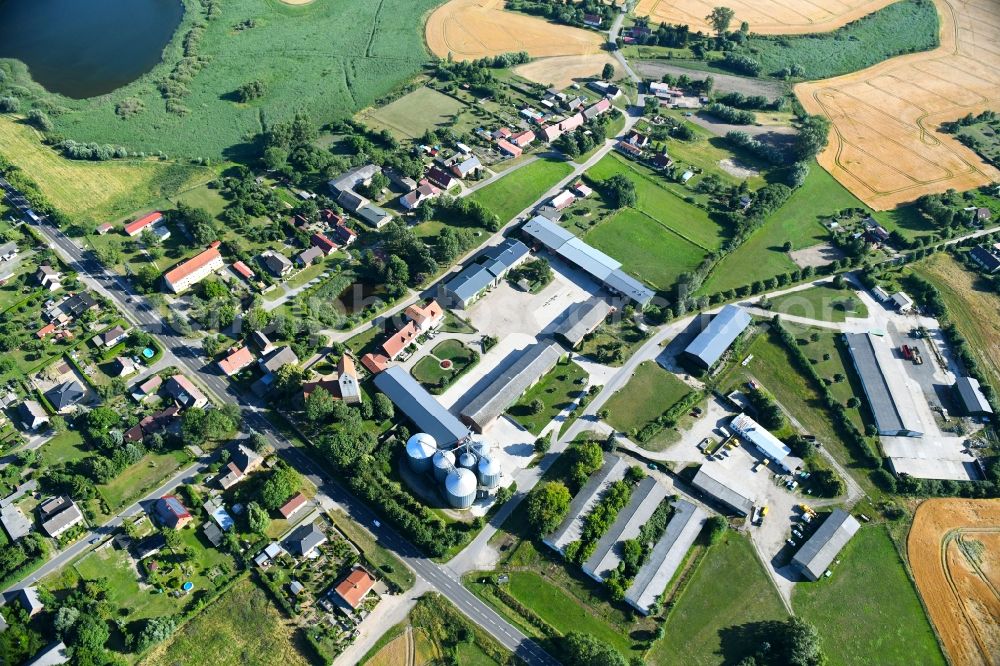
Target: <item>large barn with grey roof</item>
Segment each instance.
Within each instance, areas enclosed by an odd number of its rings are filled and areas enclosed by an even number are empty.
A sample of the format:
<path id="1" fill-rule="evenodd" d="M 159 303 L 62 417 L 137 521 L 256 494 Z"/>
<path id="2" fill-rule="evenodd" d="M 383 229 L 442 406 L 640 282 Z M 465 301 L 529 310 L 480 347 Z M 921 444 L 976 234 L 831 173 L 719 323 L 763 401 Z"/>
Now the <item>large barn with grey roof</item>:
<path id="1" fill-rule="evenodd" d="M 750 324 L 752 320 L 751 316 L 743 309 L 734 305 L 727 305 L 721 310 L 684 350 L 684 356 L 693 363 L 705 369 L 710 369 L 716 364 L 725 352 Z"/>

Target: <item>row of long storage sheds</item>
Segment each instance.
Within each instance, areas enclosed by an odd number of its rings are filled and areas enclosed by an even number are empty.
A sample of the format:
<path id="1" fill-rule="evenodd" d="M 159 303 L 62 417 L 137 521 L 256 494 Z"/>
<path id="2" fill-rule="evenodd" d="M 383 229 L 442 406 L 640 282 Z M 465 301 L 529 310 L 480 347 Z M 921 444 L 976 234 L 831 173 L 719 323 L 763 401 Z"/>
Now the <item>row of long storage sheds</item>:
<path id="1" fill-rule="evenodd" d="M 700 532 L 707 518 L 707 512 L 687 501 L 678 499 L 673 502 L 673 513 L 664 532 L 655 545 L 646 561 L 637 573 L 625 596 L 626 601 L 645 615 L 664 591 Z M 615 521 L 594 547 L 594 551 L 582 567 L 584 572 L 598 582 L 602 582 L 621 564 L 623 542 L 638 537 L 643 527 L 667 497 L 667 490 L 653 477 L 647 476 L 634 488 L 629 503 L 618 514 Z M 557 529 L 542 541 L 547 545 L 563 555 L 567 546 L 580 538 L 586 518 L 609 486 L 624 477 L 630 465 L 625 459 L 605 454 L 605 463 L 575 496 L 566 517 Z"/>

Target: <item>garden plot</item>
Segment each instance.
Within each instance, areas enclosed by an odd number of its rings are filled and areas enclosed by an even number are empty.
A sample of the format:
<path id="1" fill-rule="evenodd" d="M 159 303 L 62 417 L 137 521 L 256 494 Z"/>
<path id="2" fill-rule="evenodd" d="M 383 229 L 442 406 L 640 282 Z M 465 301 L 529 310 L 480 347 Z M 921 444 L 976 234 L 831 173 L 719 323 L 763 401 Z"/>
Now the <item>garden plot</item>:
<path id="1" fill-rule="evenodd" d="M 929 193 L 971 189 L 1000 179 L 1000 171 L 986 163 L 953 135 L 941 133 L 937 128 L 942 122 L 997 106 L 1000 96 L 1000 6 L 989 0 L 977 0 L 965 3 L 954 0 L 935 0 L 941 24 L 941 46 L 935 50 L 892 59 L 862 71 L 822 81 L 799 84 L 794 91 L 808 113 L 827 115 L 834 124 L 829 147 L 819 156 L 819 162 L 860 199 L 876 209 L 887 209 Z"/>

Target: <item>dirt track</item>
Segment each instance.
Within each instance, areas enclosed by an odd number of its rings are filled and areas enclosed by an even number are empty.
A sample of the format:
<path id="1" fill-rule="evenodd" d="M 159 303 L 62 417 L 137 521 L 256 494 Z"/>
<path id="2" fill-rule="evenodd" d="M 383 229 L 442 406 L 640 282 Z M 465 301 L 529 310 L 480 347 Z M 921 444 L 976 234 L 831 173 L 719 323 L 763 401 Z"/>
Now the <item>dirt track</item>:
<path id="1" fill-rule="evenodd" d="M 862 71 L 822 81 L 799 84 L 794 90 L 807 111 L 831 117 L 833 128 L 829 147 L 819 156 L 819 162 L 858 197 L 877 210 L 891 208 L 929 193 L 942 192 L 950 188 L 961 191 L 999 180 L 1000 171 L 988 165 L 952 136 L 936 131 L 940 123 L 989 108 L 1000 109 L 1000 4 L 993 0 L 934 0 L 941 20 L 941 47 L 932 51 L 898 57 Z"/>
<path id="2" fill-rule="evenodd" d="M 817 2 L 803 2 L 799 0 L 728 0 L 723 4 L 736 11 L 732 25 L 737 28 L 742 21 L 747 21 L 752 32 L 760 34 L 800 34 L 831 31 L 884 7 L 896 0 L 821 0 Z M 695 31 L 714 32 L 705 18 L 719 2 L 715 0 L 639 0 L 635 12 L 639 16 L 646 15 L 657 22 L 687 24 Z"/>
<path id="3" fill-rule="evenodd" d="M 443 58 L 451 54 L 455 60 L 468 60 L 510 52 L 525 51 L 536 57 L 599 54 L 605 40 L 599 33 L 551 23 L 540 18 L 503 10 L 503 0 L 452 0 L 433 12 L 426 23 L 426 39 L 428 46 L 433 53 Z"/>
<path id="4" fill-rule="evenodd" d="M 951 661 L 956 666 L 997 666 L 1000 662 L 1000 539 L 1000 500 L 935 499 L 924 502 L 917 510 L 907 542 L 908 557 L 918 589 Z"/>

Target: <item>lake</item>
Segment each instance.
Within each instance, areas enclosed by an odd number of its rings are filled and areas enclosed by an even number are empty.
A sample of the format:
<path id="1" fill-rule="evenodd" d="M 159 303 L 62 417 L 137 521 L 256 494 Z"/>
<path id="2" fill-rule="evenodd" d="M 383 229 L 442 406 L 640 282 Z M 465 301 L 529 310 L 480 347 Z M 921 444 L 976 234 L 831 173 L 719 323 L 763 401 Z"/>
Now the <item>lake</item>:
<path id="1" fill-rule="evenodd" d="M 0 0 L 0 58 L 15 58 L 27 65 L 34 80 L 50 91 L 80 99 L 106 94 L 129 83 L 149 71 L 160 61 L 163 49 L 170 41 L 182 18 L 184 8 L 179 0 Z"/>

